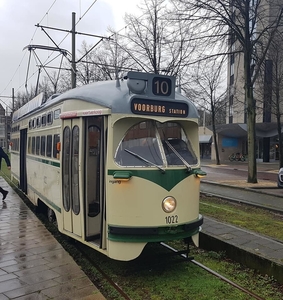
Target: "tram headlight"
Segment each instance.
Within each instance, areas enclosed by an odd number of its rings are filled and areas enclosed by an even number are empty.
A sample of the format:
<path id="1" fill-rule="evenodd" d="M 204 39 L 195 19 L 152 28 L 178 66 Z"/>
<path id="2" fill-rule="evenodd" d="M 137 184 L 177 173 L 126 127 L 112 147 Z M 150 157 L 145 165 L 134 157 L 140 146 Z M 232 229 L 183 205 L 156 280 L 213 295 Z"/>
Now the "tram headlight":
<path id="1" fill-rule="evenodd" d="M 170 213 L 174 211 L 176 207 L 177 203 L 175 198 L 171 196 L 169 196 L 164 199 L 163 198 L 162 204 L 162 208 L 166 213 Z"/>

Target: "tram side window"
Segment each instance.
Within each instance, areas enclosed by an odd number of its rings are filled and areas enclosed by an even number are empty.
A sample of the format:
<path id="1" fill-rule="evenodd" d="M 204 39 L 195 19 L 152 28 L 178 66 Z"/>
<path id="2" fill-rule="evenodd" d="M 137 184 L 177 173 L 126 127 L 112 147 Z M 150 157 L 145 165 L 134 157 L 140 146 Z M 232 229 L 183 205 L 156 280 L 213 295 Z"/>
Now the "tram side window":
<path id="1" fill-rule="evenodd" d="M 42 156 L 45 156 L 46 144 L 46 137 L 45 136 L 41 136 L 41 151 L 40 151 Z"/>
<path id="2" fill-rule="evenodd" d="M 31 150 L 32 154 L 35 154 L 35 137 L 32 137 L 32 146 Z"/>
<path id="3" fill-rule="evenodd" d="M 52 157 L 52 135 L 47 135 L 46 151 L 46 156 L 48 157 Z"/>
<path id="4" fill-rule="evenodd" d="M 32 147 L 31 143 L 32 145 L 31 141 L 31 137 L 29 137 L 28 140 L 28 153 L 31 154 L 32 153 L 32 149 L 31 151 Z"/>
<path id="5" fill-rule="evenodd" d="M 36 138 L 36 154 L 39 155 L 40 153 L 40 138 L 38 135 Z"/>
<path id="6" fill-rule="evenodd" d="M 53 116 L 52 112 L 51 112 L 47 114 L 47 124 L 51 125 L 53 121 Z"/>
<path id="7" fill-rule="evenodd" d="M 41 118 L 39 117 L 37 117 L 36 122 L 36 126 L 39 127 L 41 126 Z"/>
<path id="8" fill-rule="evenodd" d="M 58 109 L 54 111 L 54 119 L 59 119 L 61 113 L 61 109 Z"/>
<path id="9" fill-rule="evenodd" d="M 43 115 L 41 119 L 41 122 L 42 126 L 46 126 L 46 115 Z"/>
<path id="10" fill-rule="evenodd" d="M 53 137 L 53 157 L 57 159 L 59 159 L 59 153 L 60 149 L 57 147 L 59 147 L 58 143 L 60 142 L 60 136 L 59 134 L 55 134 Z"/>

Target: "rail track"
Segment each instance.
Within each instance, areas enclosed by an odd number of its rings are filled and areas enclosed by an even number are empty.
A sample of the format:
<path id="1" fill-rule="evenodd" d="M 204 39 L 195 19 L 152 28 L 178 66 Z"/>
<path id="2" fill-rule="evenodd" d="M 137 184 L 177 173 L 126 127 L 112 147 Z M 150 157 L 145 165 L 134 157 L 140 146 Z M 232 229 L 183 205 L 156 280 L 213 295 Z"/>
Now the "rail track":
<path id="1" fill-rule="evenodd" d="M 185 254 L 164 243 L 160 243 L 161 246 L 167 249 L 183 259 L 189 263 L 192 263 L 197 266 L 218 278 L 226 283 L 230 285 L 234 288 L 239 290 L 243 293 L 257 300 L 265 300 L 261 297 L 234 282 L 222 275 L 189 257 Z M 96 268 L 111 287 L 113 287 L 122 299 L 129 300 L 133 300 L 121 286 L 115 281 L 120 279 L 113 280 L 95 261 L 84 249 L 85 248 L 78 245 L 77 249 L 81 252 L 88 261 Z"/>
<path id="2" fill-rule="evenodd" d="M 235 288 L 239 290 L 247 295 L 248 295 L 254 299 L 261 300 L 265 299 L 261 297 L 230 280 L 218 273 L 193 259 L 188 259 L 187 255 L 182 253 L 179 254 L 177 250 L 164 243 L 160 243 L 163 247 L 169 250 L 177 255 L 178 253 L 181 258 L 185 260 L 186 260 L 203 269 Z M 117 280 L 115 280 L 110 276 L 94 261 L 90 255 L 89 255 L 84 251 L 83 251 L 81 247 L 77 247 L 79 244 L 80 246 L 79 242 L 76 246 L 79 250 L 82 254 L 93 266 L 101 275 L 108 284 L 114 289 L 121 299 L 132 300 L 133 300 L 123 288 L 117 282 Z M 6 180 L 9 178 L 5 178 Z M 4 175 L 3 173 L 2 176 Z M 14 186 L 16 189 L 15 185 Z"/>
<path id="3" fill-rule="evenodd" d="M 232 202 L 241 203 L 251 206 L 275 212 L 283 215 L 283 209 L 281 204 L 282 202 L 282 194 L 277 195 L 277 194 L 266 193 L 265 190 L 271 190 L 269 189 L 261 190 L 249 188 L 250 189 L 240 188 L 240 189 L 236 187 L 216 184 L 212 182 L 201 182 L 200 195 L 203 196 L 215 197 Z M 277 193 L 283 190 L 275 189 Z"/>
<path id="4" fill-rule="evenodd" d="M 225 282 L 229 284 L 238 289 L 244 293 L 258 300 L 263 300 L 265 299 L 248 290 L 234 282 L 225 277 L 211 269 L 207 267 L 193 259 L 189 259 L 189 261 L 201 268 Z M 179 251 L 164 243 L 161 243 L 162 246 L 177 254 L 179 253 L 177 252 Z M 185 259 L 188 259 L 186 254 L 181 253 L 179 255 Z"/>

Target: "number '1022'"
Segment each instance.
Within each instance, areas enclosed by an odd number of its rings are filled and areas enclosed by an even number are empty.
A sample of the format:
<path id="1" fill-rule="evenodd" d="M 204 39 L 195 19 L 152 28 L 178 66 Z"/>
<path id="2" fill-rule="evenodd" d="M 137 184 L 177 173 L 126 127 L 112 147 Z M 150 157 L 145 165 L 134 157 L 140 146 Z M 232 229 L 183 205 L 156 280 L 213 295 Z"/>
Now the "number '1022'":
<path id="1" fill-rule="evenodd" d="M 169 216 L 165 217 L 165 220 L 166 224 L 177 224 L 178 222 L 178 215 L 173 215 L 175 216 Z"/>

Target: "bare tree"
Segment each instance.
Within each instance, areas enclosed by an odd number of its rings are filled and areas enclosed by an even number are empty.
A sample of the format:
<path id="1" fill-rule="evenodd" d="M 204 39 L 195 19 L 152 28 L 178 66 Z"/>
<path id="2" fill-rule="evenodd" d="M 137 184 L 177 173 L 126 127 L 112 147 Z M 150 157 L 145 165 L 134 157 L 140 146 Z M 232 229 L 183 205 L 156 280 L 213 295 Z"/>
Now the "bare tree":
<path id="1" fill-rule="evenodd" d="M 198 101 L 197 105 L 205 112 L 206 110 L 210 115 L 211 119 L 211 123 L 213 134 L 216 157 L 216 161 L 217 165 L 220 165 L 220 161 L 216 127 L 217 122 L 217 118 L 221 113 L 223 121 L 223 113 L 226 109 L 225 104 L 226 90 L 224 85 L 223 87 L 224 77 L 224 72 L 227 70 L 224 67 L 225 62 L 224 57 L 201 62 L 195 67 L 195 72 L 192 76 L 195 83 L 195 96 L 194 98 Z"/>
<path id="2" fill-rule="evenodd" d="M 172 18 L 172 6 L 169 6 L 169 1 L 163 0 L 145 0 L 140 7 L 141 16 L 137 17 L 127 13 L 125 20 L 127 24 L 127 28 L 128 32 L 125 36 L 126 39 L 124 45 L 119 44 L 123 50 L 129 54 L 135 67 L 146 72 L 152 72 L 158 74 L 162 73 L 173 76 L 183 76 L 187 70 L 187 63 L 195 48 L 195 44 L 192 39 L 189 25 L 187 21 Z"/>
<path id="3" fill-rule="evenodd" d="M 85 41 L 82 43 L 82 47 L 79 51 L 82 57 L 78 60 L 77 67 L 77 75 L 78 81 L 82 84 L 87 84 L 91 82 L 105 80 L 112 80 L 121 77 L 119 74 L 129 65 L 129 56 L 118 46 L 117 37 L 115 33 L 111 32 L 111 38 L 105 40 L 96 48 L 92 45 L 88 45 Z"/>
<path id="4" fill-rule="evenodd" d="M 256 116 L 256 105 L 253 91 L 254 85 L 262 65 L 268 52 L 271 42 L 277 29 L 281 25 L 282 19 L 282 5 L 278 1 L 268 0 L 263 1 L 259 0 L 255 1 L 249 0 L 213 0 L 209 1 L 197 0 L 188 1 L 184 0 L 173 0 L 181 15 L 185 18 L 190 18 L 198 22 L 202 21 L 205 31 L 202 37 L 209 41 L 217 39 L 230 39 L 228 53 L 241 53 L 242 57 L 246 109 L 247 113 L 248 139 L 248 177 L 247 181 L 250 183 L 257 183 L 257 179 L 256 156 L 255 152 L 256 146 L 255 124 Z M 269 10 L 269 4 L 272 4 L 275 9 Z"/>

